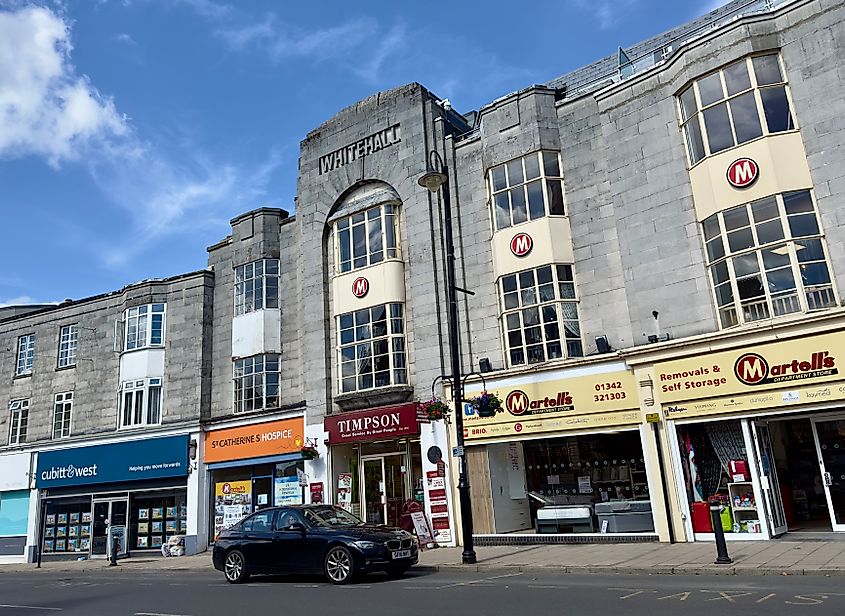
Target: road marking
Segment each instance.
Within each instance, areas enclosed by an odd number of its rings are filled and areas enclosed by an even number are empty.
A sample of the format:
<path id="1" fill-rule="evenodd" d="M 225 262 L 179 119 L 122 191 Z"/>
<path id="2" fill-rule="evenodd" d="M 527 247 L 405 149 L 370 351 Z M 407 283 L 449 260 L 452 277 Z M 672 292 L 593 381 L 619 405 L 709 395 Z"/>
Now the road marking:
<path id="1" fill-rule="evenodd" d="M 795 599 L 802 600 L 797 602 L 786 600 L 785 603 L 792 605 L 815 605 L 823 603 L 825 599 L 829 598 L 828 594 L 814 593 L 815 594 L 803 595 L 795 595 Z"/>
<path id="2" fill-rule="evenodd" d="M 732 591 L 701 590 L 700 592 L 705 593 L 717 593 L 721 596 L 709 599 L 706 601 L 726 600 L 732 603 L 735 603 L 734 598 L 743 596 L 747 596 L 753 594 L 752 592 Z M 733 594 L 727 594 L 729 593 L 735 593 Z"/>
<path id="3" fill-rule="evenodd" d="M 321 586 L 318 584 L 297 584 L 293 586 L 299 588 L 318 588 Z"/>
<path id="4" fill-rule="evenodd" d="M 669 599 L 678 598 L 678 600 L 683 601 L 687 600 L 692 593 L 689 591 L 685 591 L 662 597 L 658 597 L 657 600 L 662 600 Z"/>
<path id="5" fill-rule="evenodd" d="M 777 593 L 769 593 L 771 594 L 767 595 L 756 601 L 756 603 L 761 603 L 777 595 L 775 594 Z"/>
<path id="6" fill-rule="evenodd" d="M 142 612 L 138 612 L 133 615 L 136 616 L 187 616 L 189 615 L 179 614 L 160 613 Z"/>
<path id="7" fill-rule="evenodd" d="M 531 584 L 526 585 L 528 588 L 543 589 L 556 589 L 554 590 L 563 589 L 567 589 L 567 586 L 547 585 Z"/>
<path id="8" fill-rule="evenodd" d="M 624 600 L 647 592 L 654 593 L 658 592 L 656 590 L 646 589 L 617 588 L 608 588 L 608 590 L 613 591 L 621 591 L 630 593 L 618 598 Z"/>
<path id="9" fill-rule="evenodd" d="M 42 610 L 47 611 L 60 611 L 64 608 L 31 606 L 23 605 L 0 604 L 0 608 L 20 609 Z"/>

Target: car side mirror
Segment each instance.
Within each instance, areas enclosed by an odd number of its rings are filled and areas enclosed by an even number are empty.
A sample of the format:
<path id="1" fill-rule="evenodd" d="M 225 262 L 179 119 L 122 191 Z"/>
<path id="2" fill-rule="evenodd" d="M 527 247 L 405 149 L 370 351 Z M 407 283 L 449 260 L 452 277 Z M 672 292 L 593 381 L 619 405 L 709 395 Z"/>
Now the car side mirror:
<path id="1" fill-rule="evenodd" d="M 287 531 L 298 532 L 305 534 L 306 530 L 305 525 L 299 522 L 294 522 L 284 529 Z"/>

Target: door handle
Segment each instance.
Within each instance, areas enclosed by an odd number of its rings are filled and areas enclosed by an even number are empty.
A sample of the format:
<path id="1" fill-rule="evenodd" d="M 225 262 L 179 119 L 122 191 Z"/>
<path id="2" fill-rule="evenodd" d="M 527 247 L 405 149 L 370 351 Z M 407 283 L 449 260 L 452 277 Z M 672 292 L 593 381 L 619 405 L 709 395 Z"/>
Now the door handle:
<path id="1" fill-rule="evenodd" d="M 823 475 L 823 481 L 825 486 L 830 487 L 833 485 L 832 478 L 832 476 L 830 472 L 824 472 Z"/>

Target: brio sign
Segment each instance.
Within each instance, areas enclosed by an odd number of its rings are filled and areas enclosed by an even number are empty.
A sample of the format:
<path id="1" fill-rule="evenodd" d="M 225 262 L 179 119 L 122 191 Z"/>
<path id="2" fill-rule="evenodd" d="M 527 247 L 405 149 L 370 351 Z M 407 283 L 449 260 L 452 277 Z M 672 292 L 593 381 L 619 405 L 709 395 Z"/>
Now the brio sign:
<path id="1" fill-rule="evenodd" d="M 753 184 L 757 179 L 759 175 L 759 168 L 756 162 L 749 158 L 740 158 L 730 164 L 727 171 L 727 180 L 734 188 L 744 188 Z"/>
<path id="2" fill-rule="evenodd" d="M 521 232 L 513 236 L 510 243 L 510 249 L 513 254 L 518 257 L 523 257 L 529 254 L 533 247 L 533 239 L 527 233 Z"/>
<path id="3" fill-rule="evenodd" d="M 367 279 L 363 277 L 357 277 L 352 284 L 352 292 L 354 296 L 358 298 L 362 298 L 368 294 L 369 288 L 369 283 Z"/>

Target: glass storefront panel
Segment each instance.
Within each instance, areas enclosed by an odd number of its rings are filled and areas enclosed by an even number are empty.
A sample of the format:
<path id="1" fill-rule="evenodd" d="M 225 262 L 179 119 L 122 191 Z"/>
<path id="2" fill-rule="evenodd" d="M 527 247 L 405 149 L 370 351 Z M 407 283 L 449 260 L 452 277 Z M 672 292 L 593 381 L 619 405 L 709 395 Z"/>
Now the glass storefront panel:
<path id="1" fill-rule="evenodd" d="M 64 499 L 47 504 L 44 520 L 43 538 L 43 550 L 44 554 L 57 553 L 88 553 L 91 545 L 92 527 L 92 500 L 90 496 Z"/>
<path id="2" fill-rule="evenodd" d="M 184 535 L 187 531 L 187 522 L 188 510 L 186 489 L 174 491 L 149 493 L 139 493 L 132 496 L 130 506 L 130 518 L 129 541 L 130 550 L 158 549 L 174 535 Z"/>

